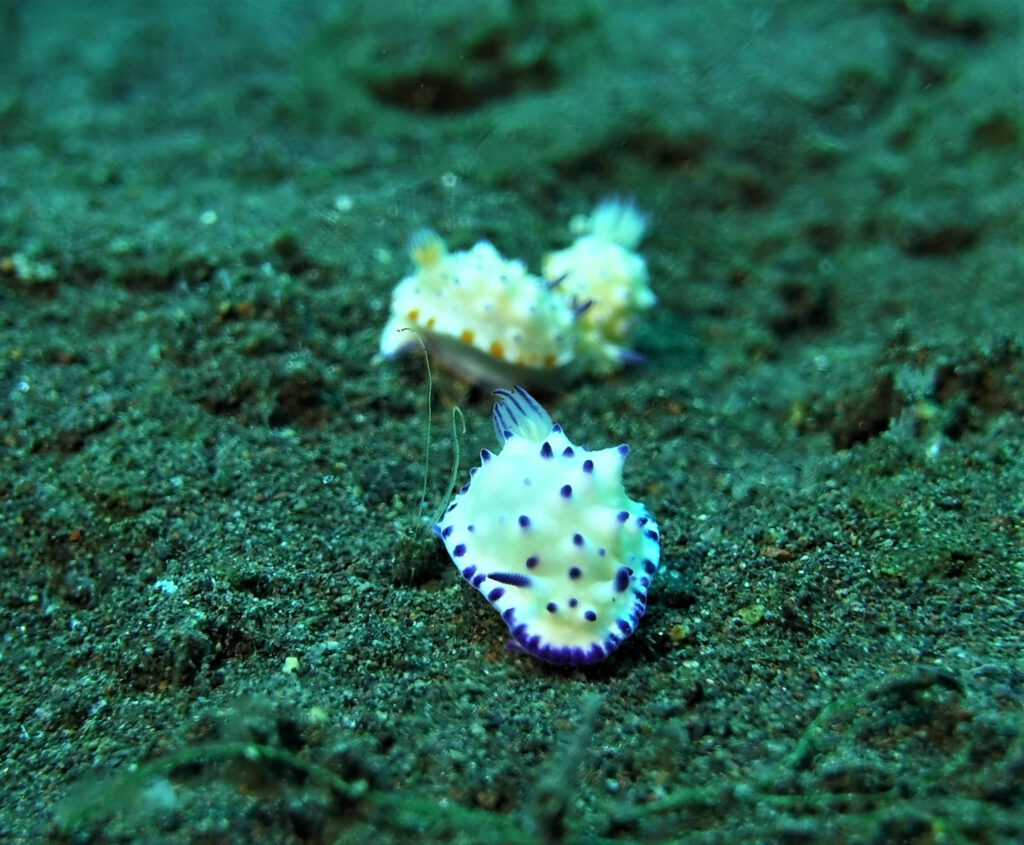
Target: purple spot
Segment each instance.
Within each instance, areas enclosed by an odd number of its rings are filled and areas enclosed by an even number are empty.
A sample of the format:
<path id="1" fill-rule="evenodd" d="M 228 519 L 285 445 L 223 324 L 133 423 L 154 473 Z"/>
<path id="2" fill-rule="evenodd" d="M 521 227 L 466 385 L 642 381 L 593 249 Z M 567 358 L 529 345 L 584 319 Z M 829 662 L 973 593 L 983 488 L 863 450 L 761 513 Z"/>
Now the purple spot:
<path id="1" fill-rule="evenodd" d="M 524 515 L 520 515 L 518 519 L 519 526 L 523 528 L 527 528 L 530 524 L 530 520 L 528 516 Z"/>
<path id="2" fill-rule="evenodd" d="M 539 563 L 539 557 L 536 555 L 532 555 L 526 559 L 525 563 L 528 568 L 532 569 L 536 567 Z"/>
<path id="3" fill-rule="evenodd" d="M 469 489 L 469 483 L 465 483 L 460 489 L 460 494 L 465 494 Z"/>
<path id="4" fill-rule="evenodd" d="M 649 529 L 644 532 L 646 537 L 653 541 L 658 542 L 659 538 L 657 531 Z"/>
<path id="5" fill-rule="evenodd" d="M 618 513 L 616 517 L 618 522 L 624 523 L 628 520 L 630 515 L 628 511 L 623 510 Z"/>
<path id="6" fill-rule="evenodd" d="M 582 546 L 584 542 L 584 539 L 582 535 L 578 533 L 573 535 L 572 542 L 577 546 Z"/>
<path id="7" fill-rule="evenodd" d="M 462 575 L 467 581 L 471 579 L 477 570 L 476 565 L 471 565 L 462 570 Z"/>
<path id="8" fill-rule="evenodd" d="M 584 617 L 586 620 L 591 622 L 596 621 L 597 615 L 595 611 L 591 610 L 587 610 L 584 614 Z"/>
<path id="9" fill-rule="evenodd" d="M 603 547 L 599 547 L 598 550 L 598 556 L 602 557 L 606 556 L 606 549 Z"/>
<path id="10" fill-rule="evenodd" d="M 522 587 L 528 587 L 530 584 L 530 578 L 526 575 L 514 572 L 499 572 L 495 573 L 491 572 L 488 576 L 491 580 L 511 586 Z"/>
<path id="11" fill-rule="evenodd" d="M 490 460 L 493 456 L 493 453 L 486 449 L 482 449 L 480 453 L 481 461 L 486 462 Z"/>
<path id="12" fill-rule="evenodd" d="M 569 607 L 574 608 L 578 605 L 578 600 L 575 598 L 570 598 L 568 602 L 569 606 Z"/>
<path id="13" fill-rule="evenodd" d="M 448 525 L 441 532 L 441 537 L 445 539 L 451 535 L 453 531 L 453 526 Z"/>
<path id="14" fill-rule="evenodd" d="M 502 618 L 505 622 L 510 624 L 514 621 L 515 617 L 515 608 L 507 608 L 502 614 Z"/>
<path id="15" fill-rule="evenodd" d="M 590 459 L 588 459 L 583 462 L 582 469 L 584 473 L 592 473 L 594 469 L 594 462 Z"/>
<path id="16" fill-rule="evenodd" d="M 467 548 L 465 544 L 460 543 L 455 546 L 452 551 L 452 557 L 461 557 L 465 555 Z"/>
<path id="17" fill-rule="evenodd" d="M 649 575 L 653 575 L 656 571 L 657 567 L 652 561 L 648 559 L 644 559 L 642 563 L 644 569 Z"/>
<path id="18" fill-rule="evenodd" d="M 554 424 L 551 429 L 552 433 L 562 433 L 563 430 L 560 424 Z"/>
<path id="19" fill-rule="evenodd" d="M 626 444 L 622 444 L 617 447 L 618 454 L 624 458 L 628 455 L 630 451 L 630 447 Z"/>
<path id="20" fill-rule="evenodd" d="M 562 455 L 564 457 L 572 457 L 574 454 L 574 450 L 572 446 L 568 446 L 563 450 Z"/>
<path id="21" fill-rule="evenodd" d="M 487 576 L 483 573 L 479 573 L 472 579 L 471 583 L 474 587 L 479 588 L 482 583 L 486 580 Z"/>
<path id="22" fill-rule="evenodd" d="M 560 489 L 560 493 L 563 498 L 570 498 L 572 494 L 572 489 L 571 485 L 566 484 Z"/>
<path id="23" fill-rule="evenodd" d="M 645 516 L 641 516 L 643 517 L 638 517 L 637 522 L 637 526 L 643 526 L 649 521 L 649 517 Z"/>
<path id="24" fill-rule="evenodd" d="M 489 602 L 495 602 L 503 596 L 505 592 L 504 588 L 498 587 L 492 590 L 488 593 L 487 598 Z"/>
<path id="25" fill-rule="evenodd" d="M 568 574 L 569 578 L 574 580 L 579 578 L 582 574 L 582 570 L 578 567 L 573 566 L 568 570 Z"/>
<path id="26" fill-rule="evenodd" d="M 541 458 L 549 459 L 553 457 L 553 451 L 551 446 L 549 442 L 545 441 L 542 446 L 540 453 Z"/>
<path id="27" fill-rule="evenodd" d="M 475 531 L 475 525 L 473 524 L 468 524 L 466 530 L 471 533 Z"/>
<path id="28" fill-rule="evenodd" d="M 617 621 L 618 628 L 622 631 L 625 636 L 627 636 L 632 633 L 632 627 L 628 621 L 621 619 Z"/>
<path id="29" fill-rule="evenodd" d="M 553 602 L 549 602 L 546 606 L 547 611 L 551 613 L 557 612 L 557 605 Z"/>
<path id="30" fill-rule="evenodd" d="M 629 585 L 631 572 L 627 567 L 623 566 L 617 570 L 614 583 L 615 592 L 624 592 Z"/>

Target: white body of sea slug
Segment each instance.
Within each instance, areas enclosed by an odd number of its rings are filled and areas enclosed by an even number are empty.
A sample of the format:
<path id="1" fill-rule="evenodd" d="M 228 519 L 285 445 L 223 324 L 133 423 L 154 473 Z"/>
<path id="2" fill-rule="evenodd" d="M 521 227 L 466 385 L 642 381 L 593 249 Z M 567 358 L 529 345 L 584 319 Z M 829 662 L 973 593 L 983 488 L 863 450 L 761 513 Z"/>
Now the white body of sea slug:
<path id="1" fill-rule="evenodd" d="M 649 276 L 645 260 L 636 250 L 646 231 L 648 219 L 631 202 L 609 197 L 598 204 L 591 215 L 577 218 L 570 225 L 580 236 L 569 247 L 548 254 L 543 261 L 543 275 L 555 286 L 555 290 L 575 303 L 588 306 L 581 313 L 579 326 L 580 348 L 584 368 L 595 373 L 609 373 L 636 357 L 626 345 L 637 315 L 654 306 L 656 298 L 649 285 Z"/>
<path id="2" fill-rule="evenodd" d="M 423 229 L 410 239 L 410 253 L 417 270 L 400 281 L 392 293 L 391 313 L 380 339 L 380 356 L 389 359 L 416 346 L 407 328 L 415 330 L 429 350 L 440 362 L 470 381 L 492 386 L 519 382 L 535 385 L 556 385 L 570 380 L 575 373 L 576 314 L 570 301 L 553 294 L 551 284 L 527 271 L 521 261 L 504 259 L 490 243 L 482 240 L 469 250 L 449 253 L 443 239 L 433 231 Z"/>
<path id="3" fill-rule="evenodd" d="M 647 593 L 660 561 L 659 527 L 644 505 L 629 498 L 622 484 L 622 469 L 630 448 L 625 445 L 594 451 L 575 445 L 528 392 L 520 387 L 495 392 L 500 398 L 493 411 L 494 426 L 503 449 L 496 455 L 484 449 L 481 462 L 434 528 L 465 580 L 486 597 L 508 626 L 512 639 L 509 646 L 551 663 L 577 665 L 602 661 L 635 631 L 646 608 Z"/>

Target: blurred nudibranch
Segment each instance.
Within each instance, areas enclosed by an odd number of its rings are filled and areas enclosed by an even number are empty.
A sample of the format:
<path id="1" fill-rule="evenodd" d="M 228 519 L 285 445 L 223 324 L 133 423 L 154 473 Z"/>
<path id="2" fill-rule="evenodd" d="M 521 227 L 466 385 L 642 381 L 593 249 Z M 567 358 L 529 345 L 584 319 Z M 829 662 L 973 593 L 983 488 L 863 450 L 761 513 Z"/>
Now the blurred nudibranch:
<path id="1" fill-rule="evenodd" d="M 430 230 L 420 230 L 410 240 L 409 251 L 415 270 L 400 281 L 392 293 L 390 316 L 380 339 L 380 355 L 387 360 L 416 345 L 402 329 L 411 328 L 419 334 L 427 348 L 440 362 L 470 381 L 489 386 L 517 383 L 540 387 L 564 385 L 586 373 L 609 374 L 636 357 L 625 345 L 637 314 L 655 304 L 644 259 L 635 250 L 643 236 L 648 219 L 630 202 L 607 198 L 575 227 L 581 236 L 569 247 L 546 256 L 543 277 L 532 275 L 521 261 L 506 259 L 486 240 L 469 249 L 450 252 L 441 236 Z"/>
<path id="2" fill-rule="evenodd" d="M 380 353 L 388 359 L 410 348 L 409 336 L 400 329 L 413 328 L 421 337 L 428 350 L 450 368 L 471 381 L 491 385 L 507 384 L 518 380 L 533 384 L 565 382 L 575 362 L 575 313 L 569 301 L 551 295 L 550 284 L 528 272 L 521 261 L 505 259 L 490 243 L 483 240 L 467 251 L 449 252 L 443 239 L 432 230 L 421 230 L 411 238 L 409 250 L 417 270 L 398 283 L 392 294 L 391 316 L 381 335 Z"/>
<path id="3" fill-rule="evenodd" d="M 638 314 L 654 306 L 657 300 L 649 285 L 649 276 L 645 260 L 636 250 L 646 231 L 648 220 L 632 202 L 609 197 L 599 203 L 591 215 L 575 218 L 570 225 L 579 235 L 570 247 L 547 254 L 543 263 L 543 276 L 556 283 L 559 292 L 577 302 L 591 303 L 581 314 L 578 329 L 578 353 L 585 362 L 585 368 L 592 373 L 603 374 L 617 370 L 635 355 L 625 345 Z"/>

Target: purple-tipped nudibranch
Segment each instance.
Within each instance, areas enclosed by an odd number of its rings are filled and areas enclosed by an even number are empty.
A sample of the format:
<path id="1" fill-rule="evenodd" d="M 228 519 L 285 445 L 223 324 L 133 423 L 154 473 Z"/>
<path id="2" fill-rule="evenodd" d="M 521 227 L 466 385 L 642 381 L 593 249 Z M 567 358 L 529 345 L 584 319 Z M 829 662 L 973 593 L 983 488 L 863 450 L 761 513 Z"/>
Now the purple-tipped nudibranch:
<path id="1" fill-rule="evenodd" d="M 646 608 L 647 593 L 659 565 L 660 541 L 657 523 L 644 505 L 628 497 L 621 476 L 629 448 L 625 445 L 593 451 L 574 444 L 526 389 L 498 390 L 492 418 L 502 449 L 496 454 L 483 449 L 481 466 L 474 471 L 434 528 L 464 579 L 486 597 L 508 626 L 512 638 L 508 646 L 553 664 L 582 665 L 604 660 L 635 631 Z"/>

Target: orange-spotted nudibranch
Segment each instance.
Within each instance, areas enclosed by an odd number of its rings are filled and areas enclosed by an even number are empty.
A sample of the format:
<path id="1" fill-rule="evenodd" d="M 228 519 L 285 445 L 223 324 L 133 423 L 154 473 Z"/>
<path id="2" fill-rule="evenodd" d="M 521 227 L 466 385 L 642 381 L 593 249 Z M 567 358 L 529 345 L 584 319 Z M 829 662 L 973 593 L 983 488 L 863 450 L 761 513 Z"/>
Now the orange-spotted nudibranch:
<path id="1" fill-rule="evenodd" d="M 550 283 L 528 272 L 522 262 L 503 258 L 489 242 L 483 241 L 466 251 L 449 252 L 443 239 L 432 230 L 422 230 L 411 237 L 409 251 L 416 270 L 401 280 L 392 293 L 391 313 L 380 339 L 380 356 L 388 359 L 416 346 L 405 328 L 414 328 L 436 359 L 468 380 L 492 386 L 520 382 L 538 386 L 565 383 L 575 374 L 578 309 L 566 298 L 553 295 Z"/>
<path id="2" fill-rule="evenodd" d="M 579 236 L 571 246 L 546 255 L 542 278 L 529 273 L 521 261 L 505 259 L 489 242 L 481 241 L 469 250 L 450 252 L 441 237 L 429 229 L 414 234 L 408 248 L 416 270 L 401 280 L 392 293 L 391 313 L 380 340 L 380 357 L 388 359 L 415 347 L 415 342 L 404 329 L 414 329 L 429 350 L 440 362 L 470 381 L 492 386 L 520 383 L 538 387 L 562 385 L 585 373 L 605 376 L 638 357 L 627 344 L 638 315 L 655 304 L 645 260 L 636 250 L 646 230 L 647 218 L 630 202 L 612 198 L 600 202 L 591 215 L 578 218 L 573 227 Z"/>

